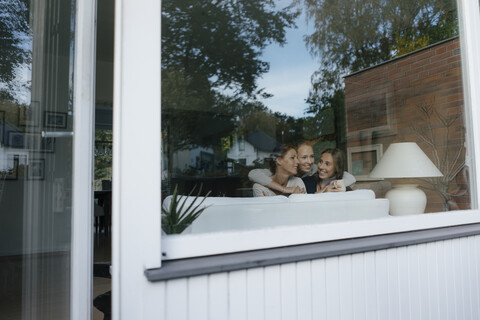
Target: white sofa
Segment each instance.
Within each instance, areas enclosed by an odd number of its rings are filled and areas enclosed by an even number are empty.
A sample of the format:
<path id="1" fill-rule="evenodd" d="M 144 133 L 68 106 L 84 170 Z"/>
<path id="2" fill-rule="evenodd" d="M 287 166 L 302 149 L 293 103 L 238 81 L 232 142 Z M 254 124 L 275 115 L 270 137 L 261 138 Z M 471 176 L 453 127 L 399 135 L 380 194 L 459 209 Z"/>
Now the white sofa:
<path id="1" fill-rule="evenodd" d="M 316 194 L 297 194 L 287 197 L 283 196 L 239 198 L 219 197 L 208 197 L 201 205 L 207 207 L 202 213 L 184 233 L 199 233 L 262 228 L 290 225 L 304 225 L 351 220 L 379 218 L 388 216 L 389 203 L 387 199 L 376 199 L 373 190 L 357 190 L 349 192 Z M 171 195 L 164 200 L 162 206 L 167 209 L 170 205 Z M 186 197 L 187 203 L 191 203 L 195 197 Z"/>

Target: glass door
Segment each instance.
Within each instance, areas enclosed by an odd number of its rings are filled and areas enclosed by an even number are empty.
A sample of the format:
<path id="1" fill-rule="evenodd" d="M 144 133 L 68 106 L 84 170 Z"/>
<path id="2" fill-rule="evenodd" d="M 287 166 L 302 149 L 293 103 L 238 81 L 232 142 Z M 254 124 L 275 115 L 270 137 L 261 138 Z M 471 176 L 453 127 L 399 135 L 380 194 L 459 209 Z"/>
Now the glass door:
<path id="1" fill-rule="evenodd" d="M 76 317 L 74 297 L 81 296 L 77 287 L 74 268 L 82 268 L 91 274 L 91 259 L 85 259 L 82 266 L 78 265 L 78 253 L 91 257 L 91 246 L 89 224 L 92 204 L 83 204 L 78 194 L 79 185 L 76 177 L 80 175 L 75 165 L 82 159 L 75 157 L 80 147 L 74 133 L 83 130 L 76 118 L 78 114 L 80 89 L 76 74 L 78 62 L 85 56 L 76 51 L 77 20 L 81 11 L 74 0 L 14 0 L 0 2 L 0 308 L 3 319 L 67 319 Z M 83 208 L 82 219 L 85 223 L 78 223 L 78 208 Z M 88 300 L 91 286 L 83 285 Z M 82 194 L 91 194 L 88 184 Z M 86 243 L 81 250 L 77 250 L 80 241 Z M 90 171 L 80 173 L 91 178 Z M 87 139 L 92 135 L 85 131 Z M 93 33 L 86 37 L 93 38 Z"/>

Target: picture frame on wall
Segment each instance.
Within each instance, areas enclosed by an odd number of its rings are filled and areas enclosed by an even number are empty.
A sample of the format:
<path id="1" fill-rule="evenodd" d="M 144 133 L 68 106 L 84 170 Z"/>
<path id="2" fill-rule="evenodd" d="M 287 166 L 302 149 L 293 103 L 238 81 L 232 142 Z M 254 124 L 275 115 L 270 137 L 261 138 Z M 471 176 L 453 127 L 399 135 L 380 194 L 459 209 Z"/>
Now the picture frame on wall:
<path id="1" fill-rule="evenodd" d="M 8 133 L 7 144 L 9 147 L 14 148 L 24 148 L 25 146 L 25 135 L 23 132 L 13 131 L 9 131 Z"/>
<path id="2" fill-rule="evenodd" d="M 45 176 L 45 159 L 31 159 L 28 164 L 27 177 L 30 180 L 44 180 Z"/>
<path id="3" fill-rule="evenodd" d="M 55 138 L 51 137 L 46 137 L 48 138 L 42 138 L 41 141 L 39 150 L 35 150 L 35 151 L 45 153 L 54 153 L 55 151 Z"/>
<path id="4" fill-rule="evenodd" d="M 45 111 L 44 114 L 44 127 L 49 128 L 57 128 L 66 129 L 67 127 L 67 113 L 61 112 Z"/>
<path id="5" fill-rule="evenodd" d="M 368 176 L 378 162 L 383 154 L 383 144 L 374 144 L 372 145 L 353 147 L 347 148 L 347 152 L 348 172 L 355 176 L 357 181 L 363 181 L 380 180 L 377 178 L 371 178 Z"/>
<path id="6" fill-rule="evenodd" d="M 55 138 L 51 137 L 44 138 L 38 133 L 28 133 L 13 131 L 8 131 L 8 146 L 12 148 L 27 149 L 33 152 L 50 153 L 55 152 Z"/>

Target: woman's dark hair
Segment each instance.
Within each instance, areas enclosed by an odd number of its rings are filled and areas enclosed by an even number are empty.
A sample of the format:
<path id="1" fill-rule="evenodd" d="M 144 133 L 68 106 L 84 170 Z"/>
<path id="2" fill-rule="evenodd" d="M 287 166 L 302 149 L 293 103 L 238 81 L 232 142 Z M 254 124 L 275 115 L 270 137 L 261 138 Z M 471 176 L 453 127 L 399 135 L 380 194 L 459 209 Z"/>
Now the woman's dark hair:
<path id="1" fill-rule="evenodd" d="M 343 178 L 343 176 L 345 165 L 345 153 L 341 150 L 337 148 L 330 148 L 323 151 L 322 150 L 321 156 L 322 154 L 327 153 L 331 154 L 334 162 L 335 170 L 335 179 L 339 180 Z"/>
<path id="2" fill-rule="evenodd" d="M 273 152 L 274 154 L 270 162 L 270 170 L 274 175 L 276 172 L 276 159 L 280 157 L 280 158 L 284 157 L 287 152 L 292 149 L 297 150 L 296 145 L 292 144 L 282 144 L 275 148 Z"/>

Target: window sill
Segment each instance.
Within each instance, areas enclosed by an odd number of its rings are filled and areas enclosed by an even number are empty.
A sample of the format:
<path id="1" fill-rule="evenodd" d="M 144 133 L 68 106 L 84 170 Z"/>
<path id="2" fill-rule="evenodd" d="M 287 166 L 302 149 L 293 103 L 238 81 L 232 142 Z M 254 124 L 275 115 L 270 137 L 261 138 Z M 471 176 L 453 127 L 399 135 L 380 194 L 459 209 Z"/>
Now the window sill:
<path id="1" fill-rule="evenodd" d="M 145 271 L 145 275 L 149 281 L 153 282 L 215 273 L 232 271 L 309 260 L 362 252 L 386 249 L 416 244 L 471 236 L 480 234 L 480 223 L 457 226 L 438 228 L 427 230 L 404 232 L 385 235 L 380 235 L 351 239 L 308 244 L 228 254 L 168 261 L 163 264 L 161 268 L 149 269 Z"/>
<path id="2" fill-rule="evenodd" d="M 300 245 L 330 241 L 358 238 L 440 228 L 462 225 L 480 223 L 480 210 L 470 210 L 468 211 L 453 211 L 442 213 L 427 214 L 410 216 L 390 216 L 383 218 L 311 225 L 289 226 L 243 231 L 218 232 L 201 234 L 171 235 L 162 237 L 162 260 L 164 261 L 232 253 Z"/>

